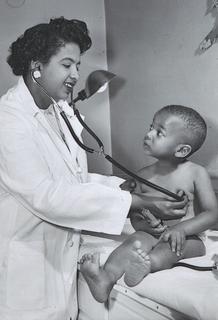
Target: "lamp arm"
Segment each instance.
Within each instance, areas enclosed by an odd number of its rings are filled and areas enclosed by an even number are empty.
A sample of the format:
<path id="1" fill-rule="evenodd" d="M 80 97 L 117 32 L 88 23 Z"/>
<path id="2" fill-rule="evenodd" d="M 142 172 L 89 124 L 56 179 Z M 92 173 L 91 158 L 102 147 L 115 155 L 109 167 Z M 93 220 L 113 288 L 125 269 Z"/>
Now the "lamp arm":
<path id="1" fill-rule="evenodd" d="M 85 90 L 86 89 L 84 89 L 80 91 L 75 99 L 74 100 L 71 93 L 71 103 L 70 101 L 69 105 L 74 107 L 74 105 L 77 101 L 81 100 L 82 101 L 88 98 L 86 93 Z"/>

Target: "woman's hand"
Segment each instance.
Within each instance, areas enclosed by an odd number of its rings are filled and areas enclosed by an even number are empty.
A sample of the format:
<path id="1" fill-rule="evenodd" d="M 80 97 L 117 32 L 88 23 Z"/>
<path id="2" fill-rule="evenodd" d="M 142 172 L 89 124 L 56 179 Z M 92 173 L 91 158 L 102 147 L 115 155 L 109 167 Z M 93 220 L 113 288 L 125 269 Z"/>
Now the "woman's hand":
<path id="1" fill-rule="evenodd" d="M 139 211 L 143 208 L 146 208 L 150 210 L 156 217 L 161 219 L 164 220 L 177 219 L 182 218 L 186 214 L 188 206 L 188 198 L 184 191 L 180 191 L 177 193 L 181 198 L 182 196 L 182 201 L 178 201 L 169 197 L 163 197 L 152 195 L 147 194 L 149 193 L 132 193 L 132 204 L 131 209 L 138 211 Z"/>
<path id="2" fill-rule="evenodd" d="M 177 219 L 181 218 L 185 216 L 188 208 L 188 204 L 189 200 L 187 195 L 182 191 L 179 191 L 177 194 L 182 198 L 181 202 L 171 198 L 165 198 L 159 199 L 157 198 L 153 200 L 153 206 L 151 210 L 153 214 L 160 218 L 164 220 Z"/>
<path id="3" fill-rule="evenodd" d="M 129 191 L 131 193 L 135 191 L 137 186 L 137 182 L 134 179 L 130 178 L 132 179 L 128 179 L 123 182 L 120 186 L 121 189 L 124 190 Z"/>

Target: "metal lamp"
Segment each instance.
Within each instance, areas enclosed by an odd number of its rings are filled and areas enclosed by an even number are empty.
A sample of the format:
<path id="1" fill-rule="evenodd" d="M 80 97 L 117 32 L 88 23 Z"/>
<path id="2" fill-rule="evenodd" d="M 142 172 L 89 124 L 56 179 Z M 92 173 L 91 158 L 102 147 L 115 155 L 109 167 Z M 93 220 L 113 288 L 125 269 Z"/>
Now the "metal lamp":
<path id="1" fill-rule="evenodd" d="M 85 88 L 79 92 L 76 98 L 71 100 L 70 106 L 71 105 L 72 105 L 76 103 L 76 102 L 80 100 L 84 100 L 90 97 L 97 92 L 101 92 L 105 90 L 107 85 L 116 75 L 108 71 L 104 70 L 96 70 L 89 74 L 85 84 Z"/>

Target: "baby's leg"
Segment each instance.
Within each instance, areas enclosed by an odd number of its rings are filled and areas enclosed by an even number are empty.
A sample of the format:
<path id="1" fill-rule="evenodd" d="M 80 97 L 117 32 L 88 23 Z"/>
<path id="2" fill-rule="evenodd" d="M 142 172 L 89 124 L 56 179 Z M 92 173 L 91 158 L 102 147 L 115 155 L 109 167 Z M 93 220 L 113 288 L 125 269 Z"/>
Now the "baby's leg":
<path id="1" fill-rule="evenodd" d="M 102 302 L 106 301 L 114 285 L 117 281 L 125 272 L 125 280 L 127 284 L 132 286 L 137 284 L 148 273 L 148 269 L 146 257 L 147 253 L 151 250 L 157 241 L 155 238 L 150 235 L 140 231 L 138 231 L 132 235 L 111 253 L 106 262 L 103 268 L 99 266 L 99 255 L 95 254 L 93 255 L 84 255 L 80 261 L 81 265 L 80 269 L 89 286 L 90 290 L 97 301 Z M 143 246 L 141 245 L 143 240 Z"/>
<path id="2" fill-rule="evenodd" d="M 126 240 L 115 250 L 111 254 L 105 264 L 104 270 L 115 275 L 116 281 L 124 274 L 124 279 L 125 283 L 129 286 L 134 286 L 138 284 L 150 271 L 150 262 L 147 253 L 157 244 L 157 239 L 152 236 L 151 235 L 141 231 L 138 231 L 133 234 Z"/>
<path id="3" fill-rule="evenodd" d="M 133 246 L 134 250 L 129 250 L 129 258 L 125 268 L 124 281 L 127 285 L 131 287 L 135 286 L 140 282 L 141 282 L 144 277 L 149 273 L 150 273 L 150 259 L 148 255 L 147 256 L 147 252 L 142 249 L 142 245 L 141 241 L 137 240 L 136 239 L 133 243 L 132 248 Z"/>
<path id="4" fill-rule="evenodd" d="M 155 272 L 161 270 L 172 268 L 175 263 L 182 259 L 195 257 L 204 255 L 205 253 L 205 248 L 203 243 L 198 237 L 194 236 L 187 238 L 185 244 L 182 254 L 178 257 L 174 251 L 173 253 L 168 242 L 160 242 L 149 254 L 151 265 L 151 272 Z"/>
<path id="5" fill-rule="evenodd" d="M 101 267 L 100 266 L 100 257 L 99 253 L 96 253 L 92 254 L 87 254 L 83 255 L 80 261 L 80 270 L 82 273 L 88 285 L 91 292 L 95 299 L 99 302 L 105 302 L 107 299 L 113 287 L 114 281 L 113 276 L 114 275 L 107 272 Z"/>

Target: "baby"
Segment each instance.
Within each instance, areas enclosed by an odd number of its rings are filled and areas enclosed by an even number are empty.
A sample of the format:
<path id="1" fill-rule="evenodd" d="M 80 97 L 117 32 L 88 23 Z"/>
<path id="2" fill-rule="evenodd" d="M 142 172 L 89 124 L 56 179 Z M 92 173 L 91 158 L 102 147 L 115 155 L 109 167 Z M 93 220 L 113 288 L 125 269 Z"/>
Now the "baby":
<path id="1" fill-rule="evenodd" d="M 204 231 L 212 227 L 218 220 L 218 211 L 216 197 L 208 174 L 205 168 L 186 159 L 200 148 L 206 137 L 207 128 L 205 122 L 198 112 L 188 107 L 177 105 L 170 105 L 162 108 L 154 115 L 153 122 L 144 139 L 144 149 L 146 154 L 158 160 L 151 165 L 140 170 L 140 175 L 144 178 L 169 190 L 176 193 L 181 189 L 188 195 L 189 201 L 187 212 L 184 218 L 164 221 L 163 231 L 161 235 L 149 233 L 147 215 L 152 221 L 152 213 L 144 209 L 132 218 L 131 222 L 136 232 L 131 235 L 111 253 L 104 265 L 101 267 L 99 261 L 99 253 L 85 254 L 80 261 L 81 265 L 80 269 L 95 299 L 100 302 L 105 302 L 117 280 L 124 276 L 124 282 L 129 286 L 136 286 L 147 274 L 170 268 L 181 259 L 205 255 L 204 236 Z M 138 184 L 134 193 L 138 191 L 161 197 L 160 193 L 146 186 Z M 121 188 L 126 188 L 125 182 Z"/>

